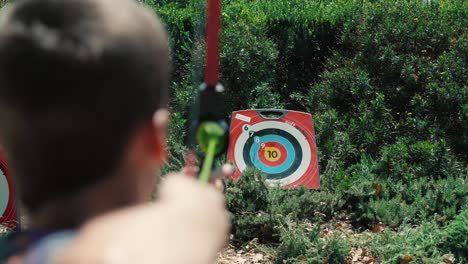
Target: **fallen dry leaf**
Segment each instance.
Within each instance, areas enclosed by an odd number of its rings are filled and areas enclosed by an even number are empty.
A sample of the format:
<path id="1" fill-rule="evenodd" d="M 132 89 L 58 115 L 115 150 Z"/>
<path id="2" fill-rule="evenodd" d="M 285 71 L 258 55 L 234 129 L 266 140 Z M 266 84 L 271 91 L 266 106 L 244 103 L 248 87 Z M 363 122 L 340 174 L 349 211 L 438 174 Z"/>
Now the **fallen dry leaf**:
<path id="1" fill-rule="evenodd" d="M 384 231 L 385 225 L 381 223 L 376 224 L 372 225 L 372 232 L 375 233 L 380 233 Z"/>
<path id="2" fill-rule="evenodd" d="M 374 264 L 381 263 L 376 261 L 374 257 L 368 252 L 367 248 L 352 248 L 346 260 L 346 264 Z"/>
<path id="3" fill-rule="evenodd" d="M 413 262 L 413 257 L 409 255 L 404 255 L 400 260 L 400 264 L 406 264 L 411 262 L 412 260 Z"/>
<path id="4" fill-rule="evenodd" d="M 446 254 L 442 256 L 442 262 L 439 264 L 451 264 L 455 263 L 455 258 L 453 254 Z"/>
<path id="5" fill-rule="evenodd" d="M 372 187 L 374 190 L 374 197 L 378 197 L 381 193 L 383 189 L 382 185 L 377 183 L 372 183 Z"/>
<path id="6" fill-rule="evenodd" d="M 436 219 L 438 220 L 436 221 L 443 222 L 447 219 L 447 216 L 445 215 L 443 216 L 442 216 Z"/>
<path id="7" fill-rule="evenodd" d="M 354 253 L 354 255 L 352 259 L 352 262 L 356 262 L 362 258 L 362 254 L 363 252 L 362 248 L 358 248 Z"/>
<path id="8" fill-rule="evenodd" d="M 338 223 L 338 225 L 337 223 L 335 229 L 339 231 L 341 231 L 342 227 L 343 227 L 342 223 Z"/>

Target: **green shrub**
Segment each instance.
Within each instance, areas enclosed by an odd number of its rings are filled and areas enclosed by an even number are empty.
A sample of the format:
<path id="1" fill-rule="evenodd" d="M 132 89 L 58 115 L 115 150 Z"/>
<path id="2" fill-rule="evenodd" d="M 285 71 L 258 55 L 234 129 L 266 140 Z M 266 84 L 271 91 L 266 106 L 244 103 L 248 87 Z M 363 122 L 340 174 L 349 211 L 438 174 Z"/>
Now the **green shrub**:
<path id="1" fill-rule="evenodd" d="M 269 190 L 265 182 L 267 176 L 257 169 L 253 168 L 248 168 L 237 182 L 233 183 L 229 183 L 226 194 L 226 198 L 228 207 L 231 212 L 247 212 L 268 211 L 270 201 L 268 200 Z"/>
<path id="2" fill-rule="evenodd" d="M 462 171 L 460 165 L 450 153 L 445 140 L 423 141 L 412 142 L 406 138 L 402 138 L 397 143 L 383 147 L 380 152 L 381 156 L 377 171 L 380 175 L 407 183 L 416 178 L 424 177 L 429 179 L 434 178 L 445 178 L 451 175 L 459 175 Z"/>
<path id="3" fill-rule="evenodd" d="M 232 231 L 234 238 L 233 242 L 236 244 L 242 244 L 250 241 L 257 238 L 260 243 L 270 244 L 278 242 L 281 223 L 283 220 L 278 217 L 265 212 L 257 212 L 253 213 L 245 212 L 243 213 L 238 213 L 234 214 L 232 221 L 233 226 Z"/>
<path id="4" fill-rule="evenodd" d="M 223 42 L 221 56 L 221 75 L 220 77 L 227 89 L 226 102 L 228 111 L 238 110 L 250 107 L 247 103 L 255 98 L 252 92 L 255 88 L 270 82 L 275 74 L 271 69 L 271 65 L 275 65 L 278 54 L 275 45 L 266 35 L 264 30 L 242 20 L 226 25 L 223 30 Z M 266 99 L 271 95 L 265 94 L 259 95 Z"/>
<path id="5" fill-rule="evenodd" d="M 277 251 L 276 263 L 345 263 L 345 260 L 349 253 L 350 248 L 347 242 L 343 240 L 343 238 L 336 234 L 326 238 L 321 238 L 319 225 L 310 230 L 306 230 L 300 227 L 290 227 L 282 231 L 279 245 Z"/>
<path id="6" fill-rule="evenodd" d="M 329 239 L 325 240 L 325 243 L 320 252 L 320 253 L 327 262 L 328 263 L 345 263 L 346 257 L 348 256 L 350 249 L 348 244 L 343 238 L 336 234 Z"/>
<path id="7" fill-rule="evenodd" d="M 467 21 L 466 2 L 459 0 L 444 0 L 427 4 L 420 1 L 279 1 L 269 2 L 237 0 L 225 2 L 223 8 L 223 29 L 221 63 L 221 78 L 228 89 L 227 112 L 250 107 L 284 107 L 312 112 L 316 117 L 318 146 L 321 156 L 321 170 L 325 169 L 328 162 L 343 162 L 344 169 L 358 162 L 361 154 L 370 154 L 372 158 L 379 158 L 381 147 L 393 143 L 402 137 L 423 141 L 445 140 L 450 151 L 466 161 L 466 109 L 463 105 L 467 100 L 466 70 L 467 32 L 464 26 Z M 165 1 L 154 7 L 166 23 L 170 32 L 175 64 L 172 107 L 174 111 L 186 113 L 194 91 L 191 83 L 200 81 L 203 54 L 200 25 L 203 17 L 203 1 Z M 329 124 L 322 125 L 320 119 L 335 110 L 335 117 Z"/>
<path id="8" fill-rule="evenodd" d="M 228 208 L 233 216 L 233 229 L 234 239 L 239 242 L 245 241 L 249 241 L 256 238 L 263 242 L 274 241 L 278 239 L 277 233 L 277 229 L 280 224 L 279 218 L 269 213 L 270 209 L 269 190 L 265 182 L 266 176 L 258 170 L 253 168 L 248 168 L 240 179 L 236 182 L 229 182 L 226 191 L 226 200 Z"/>
<path id="9" fill-rule="evenodd" d="M 425 223 L 420 227 L 414 229 L 409 226 L 402 226 L 398 232 L 387 230 L 382 234 L 375 234 L 370 237 L 368 242 L 368 246 L 371 252 L 379 258 L 384 263 L 399 263 L 405 256 L 409 256 L 414 261 L 411 263 L 440 263 L 443 253 L 436 247 L 441 238 L 440 228 L 434 224 Z"/>
<path id="10" fill-rule="evenodd" d="M 417 162 L 407 162 L 408 157 L 417 157 L 413 155 L 408 155 L 408 150 L 405 145 L 398 144 L 391 147 L 392 152 L 399 156 L 375 161 L 364 157 L 361 162 L 349 168 L 343 175 L 346 175 L 347 185 L 337 185 L 350 187 L 346 189 L 340 189 L 345 192 L 346 207 L 355 221 L 368 226 L 374 223 L 382 222 L 391 225 L 398 225 L 404 222 L 408 222 L 416 224 L 439 217 L 443 216 L 449 220 L 453 219 L 468 202 L 467 198 L 468 190 L 466 186 L 467 177 L 466 169 L 460 164 L 449 164 L 443 172 L 449 175 L 431 177 L 431 175 L 421 176 L 416 176 L 415 172 L 419 172 Z M 393 166 L 388 167 L 388 161 L 392 162 Z"/>
<path id="11" fill-rule="evenodd" d="M 454 254 L 459 263 L 462 263 L 468 261 L 468 256 L 467 252 L 468 246 L 468 209 L 464 208 L 466 209 L 460 214 L 451 222 L 448 224 L 443 233 L 444 237 L 438 247 L 445 252 L 449 252 Z"/>
<path id="12" fill-rule="evenodd" d="M 316 132 L 316 140 L 318 148 L 317 148 L 319 160 L 320 172 L 322 172 L 322 186 L 329 188 L 333 188 L 336 183 L 333 179 L 348 166 L 357 162 L 360 155 L 359 151 L 352 143 L 349 135 L 344 129 L 339 121 L 343 117 L 338 115 L 338 113 L 333 109 L 328 111 L 320 113 L 314 116 L 314 128 Z"/>
<path id="13" fill-rule="evenodd" d="M 374 156 L 378 153 L 382 145 L 393 142 L 395 140 L 396 128 L 397 126 L 391 114 L 391 110 L 386 106 L 384 94 L 376 93 L 375 97 L 371 98 L 368 102 L 364 101 L 359 103 L 356 110 L 357 115 L 353 115 L 350 119 L 348 128 L 350 136 L 350 140 L 355 143 L 355 145 L 361 153 L 365 153 Z"/>
<path id="14" fill-rule="evenodd" d="M 250 92 L 249 107 L 256 109 L 285 109 L 285 104 L 281 98 L 280 94 L 274 91 L 269 87 L 267 83 L 263 83 L 259 85 L 261 86 L 257 86 Z"/>
<path id="15" fill-rule="evenodd" d="M 309 237 L 307 232 L 300 228 L 294 228 L 287 230 L 283 230 L 281 234 L 280 243 L 278 250 L 277 263 L 285 263 L 282 261 L 289 261 L 289 263 L 297 258 L 301 256 L 305 256 L 311 249 L 314 245 Z M 319 239 L 314 237 L 315 242 Z"/>
<path id="16" fill-rule="evenodd" d="M 339 193 L 333 193 L 322 191 L 309 190 L 305 188 L 301 188 L 299 189 L 275 189 L 271 190 L 269 198 L 271 202 L 271 207 L 270 211 L 274 214 L 283 217 L 289 217 L 297 221 L 302 220 L 309 220 L 313 222 L 317 222 L 331 219 L 336 216 L 342 209 L 345 203 L 343 196 Z"/>
<path id="17" fill-rule="evenodd" d="M 425 222 L 420 227 L 414 228 L 408 225 L 402 225 L 397 233 L 386 229 L 382 234 L 374 234 L 368 237 L 366 244 L 372 253 L 385 263 L 401 263 L 400 260 L 405 256 L 410 256 L 414 263 L 433 263 L 438 264 L 449 255 L 453 254 L 457 263 L 465 263 L 467 259 L 466 253 L 468 230 L 466 225 L 468 212 L 466 209 L 445 227 L 440 227 L 438 224 Z"/>

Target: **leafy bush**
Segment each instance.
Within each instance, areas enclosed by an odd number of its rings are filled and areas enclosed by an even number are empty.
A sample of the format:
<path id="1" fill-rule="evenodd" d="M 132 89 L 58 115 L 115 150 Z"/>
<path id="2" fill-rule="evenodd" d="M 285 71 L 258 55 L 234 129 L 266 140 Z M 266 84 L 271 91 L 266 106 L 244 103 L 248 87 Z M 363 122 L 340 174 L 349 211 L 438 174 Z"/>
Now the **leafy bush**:
<path id="1" fill-rule="evenodd" d="M 462 263 L 468 261 L 468 256 L 467 252 L 468 244 L 468 209 L 466 208 L 461 214 L 456 217 L 454 221 L 450 222 L 445 229 L 443 235 L 444 237 L 438 247 L 445 252 L 449 252 L 453 253 L 459 262 Z"/>
<path id="2" fill-rule="evenodd" d="M 280 242 L 281 243 L 278 248 L 278 252 L 277 263 L 284 263 L 283 261 L 291 261 L 302 258 L 299 256 L 302 256 L 305 260 L 305 255 L 309 252 L 314 245 L 314 242 L 318 241 L 318 237 L 309 238 L 308 234 L 305 230 L 298 228 L 288 230 L 284 230 L 281 235 Z"/>
<path id="3" fill-rule="evenodd" d="M 305 230 L 299 227 L 293 227 L 282 231 L 280 242 L 278 249 L 278 254 L 276 259 L 276 263 L 344 263 L 349 251 L 349 244 L 337 235 L 326 238 L 321 238 L 319 228 L 315 228 L 310 231 Z"/>
<path id="4" fill-rule="evenodd" d="M 414 261 L 411 263 L 440 263 L 444 254 L 437 247 L 437 245 L 442 238 L 440 229 L 436 224 L 425 223 L 419 227 L 414 229 L 409 226 L 402 226 L 398 232 L 387 230 L 382 234 L 377 234 L 369 238 L 368 245 L 370 251 L 376 255 L 385 263 L 401 263 L 401 261 L 405 259 Z"/>
<path id="5" fill-rule="evenodd" d="M 321 254 L 327 262 L 328 263 L 345 263 L 345 260 L 348 255 L 350 249 L 348 244 L 343 238 L 338 235 L 334 235 L 332 238 L 325 240 L 325 245 L 322 247 Z"/>
<path id="6" fill-rule="evenodd" d="M 467 36 L 466 24 L 468 15 L 465 0 L 441 0 L 436 2 L 379 0 L 375 1 L 275 1 L 271 2 L 235 0 L 224 2 L 221 65 L 221 78 L 227 89 L 227 112 L 250 107 L 275 107 L 309 111 L 315 115 L 318 146 L 322 171 L 335 168 L 342 171 L 359 162 L 364 154 L 379 160 L 384 146 L 393 144 L 403 138 L 410 139 L 409 145 L 419 141 L 444 142 L 447 152 L 466 163 L 468 146 L 466 105 L 468 90 L 466 70 Z M 194 89 L 192 83 L 199 83 L 203 64 L 202 33 L 203 1 L 161 1 L 154 7 L 169 28 L 175 63 L 172 109 L 182 116 L 173 121 L 178 127 L 185 124 Z M 172 151 L 177 151 L 184 139 L 180 136 L 170 145 Z M 432 171 L 429 167 L 422 170 L 421 174 Z"/>
<path id="7" fill-rule="evenodd" d="M 259 239 L 260 242 L 277 240 L 278 226 L 280 223 L 279 218 L 274 216 L 270 212 L 270 204 L 269 195 L 270 191 L 265 182 L 265 175 L 258 170 L 250 168 L 244 174 L 236 183 L 229 182 L 226 191 L 226 199 L 228 208 L 233 215 L 233 232 L 235 240 L 240 242 L 245 241 L 249 241 L 255 238 Z"/>
<path id="8" fill-rule="evenodd" d="M 415 263 L 432 263 L 439 264 L 449 256 L 453 254 L 456 261 L 451 263 L 465 263 L 467 259 L 466 251 L 467 245 L 468 229 L 466 224 L 468 220 L 468 212 L 466 209 L 445 227 L 440 227 L 438 224 L 425 222 L 420 227 L 414 228 L 408 225 L 401 226 L 397 232 L 386 230 L 381 234 L 374 234 L 369 237 L 366 243 L 370 250 L 380 258 L 384 263 L 399 263 L 404 258 L 411 259 Z"/>
<path id="9" fill-rule="evenodd" d="M 462 223 L 463 217 L 455 217 L 461 212 L 466 211 L 467 199 L 466 176 L 441 178 L 429 178 L 419 177 L 405 183 L 388 178 L 381 178 L 374 172 L 380 168 L 378 161 L 365 159 L 359 164 L 354 166 L 349 170 L 351 182 L 348 189 L 342 189 L 315 191 L 304 188 L 296 189 L 270 189 L 261 181 L 265 179 L 259 171 L 251 169 L 237 182 L 229 183 L 226 196 L 229 208 L 234 215 L 233 230 L 236 243 L 241 243 L 256 239 L 263 243 L 278 244 L 278 261 L 287 261 L 292 262 L 306 259 L 308 263 L 318 263 L 325 259 L 337 261 L 328 263 L 343 263 L 335 259 L 344 259 L 349 251 L 348 243 L 341 239 L 316 241 L 314 232 L 303 228 L 301 223 L 319 223 L 333 219 L 352 219 L 355 225 L 369 228 L 378 223 L 395 228 L 401 225 L 398 234 L 413 234 L 422 228 L 424 236 L 415 238 L 414 243 L 425 240 L 434 226 L 432 244 L 416 244 L 408 250 L 413 258 L 425 260 L 442 258 L 442 254 L 453 253 L 457 255 L 466 242 L 463 239 L 464 225 L 451 223 Z M 373 253 L 385 260 L 396 261 L 405 255 L 403 251 L 412 244 L 399 244 L 399 236 L 388 230 L 383 236 L 378 238 L 376 244 L 370 244 L 370 248 L 381 246 L 389 249 L 388 253 L 376 249 Z M 431 245 L 437 245 L 443 240 L 442 227 L 448 221 L 452 231 L 445 233 L 445 237 L 452 238 L 457 242 L 449 242 L 439 251 L 432 252 Z M 414 231 L 408 223 L 423 225 Z M 435 222 L 428 227 L 427 221 Z M 461 235 L 452 235 L 458 231 Z"/>
<path id="10" fill-rule="evenodd" d="M 228 207 L 232 212 L 247 212 L 268 211 L 269 203 L 268 197 L 269 189 L 265 182 L 267 176 L 258 170 L 253 168 L 248 168 L 243 175 L 236 183 L 229 183 L 228 186 L 226 198 Z"/>

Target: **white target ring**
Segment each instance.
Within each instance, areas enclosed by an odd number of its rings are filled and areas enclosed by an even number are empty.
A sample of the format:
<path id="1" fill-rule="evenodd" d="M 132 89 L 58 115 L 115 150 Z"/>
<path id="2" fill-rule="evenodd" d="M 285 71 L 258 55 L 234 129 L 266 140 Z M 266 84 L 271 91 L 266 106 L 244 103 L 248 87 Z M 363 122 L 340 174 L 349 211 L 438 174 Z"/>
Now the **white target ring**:
<path id="1" fill-rule="evenodd" d="M 288 133 L 297 140 L 301 148 L 302 155 L 302 159 L 298 168 L 289 176 L 279 179 L 268 179 L 267 182 L 270 186 L 283 186 L 294 182 L 300 179 L 308 169 L 312 158 L 310 145 L 305 135 L 294 127 L 284 122 L 272 121 L 265 121 L 249 126 L 247 131 L 242 132 L 236 142 L 234 152 L 236 162 L 239 170 L 244 171 L 247 167 L 243 154 L 243 148 L 251 136 L 249 131 L 257 132 L 266 129 L 276 129 L 284 131 Z"/>
<path id="2" fill-rule="evenodd" d="M 1 212 L 0 216 L 4 214 L 8 206 L 10 193 L 9 191 L 9 187 L 5 172 L 4 172 L 2 168 L 0 166 L 0 214 Z"/>

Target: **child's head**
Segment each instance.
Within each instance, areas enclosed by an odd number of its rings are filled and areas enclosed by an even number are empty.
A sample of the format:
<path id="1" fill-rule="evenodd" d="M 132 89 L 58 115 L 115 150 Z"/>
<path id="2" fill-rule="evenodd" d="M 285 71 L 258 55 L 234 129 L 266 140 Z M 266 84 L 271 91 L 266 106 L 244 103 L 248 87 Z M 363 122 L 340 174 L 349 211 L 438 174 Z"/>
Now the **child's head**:
<path id="1" fill-rule="evenodd" d="M 6 151 L 22 202 L 32 211 L 40 210 L 46 203 L 74 195 L 110 179 L 132 174 L 140 185 L 149 185 L 157 166 L 164 157 L 164 118 L 160 123 L 152 122 L 153 115 L 166 107 L 169 78 L 169 53 L 166 35 L 158 19 L 134 0 L 23 0 L 4 10 L 0 22 L 0 141 Z"/>

